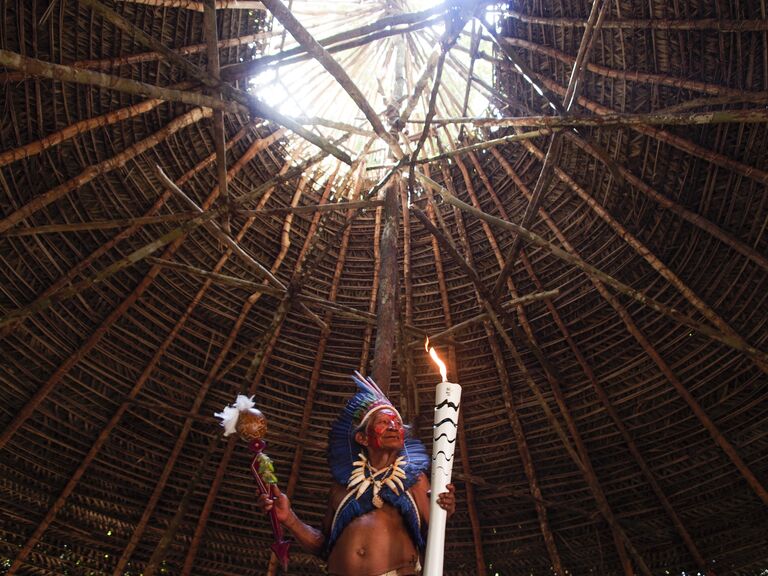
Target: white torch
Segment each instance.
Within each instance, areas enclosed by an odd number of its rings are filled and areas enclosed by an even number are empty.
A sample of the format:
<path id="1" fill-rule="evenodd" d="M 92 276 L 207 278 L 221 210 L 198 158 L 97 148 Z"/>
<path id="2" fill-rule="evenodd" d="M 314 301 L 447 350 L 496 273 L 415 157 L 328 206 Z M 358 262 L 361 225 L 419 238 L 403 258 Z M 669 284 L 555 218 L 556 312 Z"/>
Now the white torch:
<path id="1" fill-rule="evenodd" d="M 447 513 L 437 503 L 438 494 L 446 492 L 446 485 L 450 484 L 457 436 L 461 386 L 447 381 L 447 371 L 445 365 L 440 359 L 433 348 L 428 348 L 429 344 L 428 338 L 425 347 L 440 369 L 442 380 L 436 387 L 433 433 L 433 448 L 431 468 L 431 485 L 430 514 L 425 561 L 424 576 L 442 576 L 443 570 L 445 535 Z"/>

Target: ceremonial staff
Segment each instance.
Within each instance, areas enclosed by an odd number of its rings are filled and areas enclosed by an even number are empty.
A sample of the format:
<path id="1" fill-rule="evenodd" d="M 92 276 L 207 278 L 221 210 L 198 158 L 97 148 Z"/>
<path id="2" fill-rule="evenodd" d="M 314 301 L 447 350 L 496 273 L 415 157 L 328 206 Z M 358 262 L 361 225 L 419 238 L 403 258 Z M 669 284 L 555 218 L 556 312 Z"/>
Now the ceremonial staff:
<path id="1" fill-rule="evenodd" d="M 267 430 L 267 421 L 262 412 L 255 408 L 253 400 L 244 395 L 238 395 L 234 404 L 227 407 L 220 413 L 214 415 L 222 419 L 221 425 L 225 428 L 224 437 L 236 432 L 240 438 L 247 442 L 250 450 L 255 454 L 251 464 L 251 470 L 257 485 L 259 495 L 265 494 L 271 497 L 276 496 L 277 479 L 271 459 L 263 451 L 266 447 L 265 437 Z M 269 512 L 269 516 L 274 538 L 271 548 L 278 559 L 285 573 L 288 567 L 290 542 L 284 539 L 282 527 L 277 518 L 277 510 L 273 507 Z"/>

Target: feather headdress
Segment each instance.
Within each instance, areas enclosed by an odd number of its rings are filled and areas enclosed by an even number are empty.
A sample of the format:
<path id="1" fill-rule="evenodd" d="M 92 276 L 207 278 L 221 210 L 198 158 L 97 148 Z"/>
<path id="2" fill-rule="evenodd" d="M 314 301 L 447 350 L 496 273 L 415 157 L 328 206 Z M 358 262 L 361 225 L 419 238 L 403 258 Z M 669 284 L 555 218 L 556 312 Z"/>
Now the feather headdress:
<path id="1" fill-rule="evenodd" d="M 354 435 L 356 430 L 365 425 L 372 415 L 384 408 L 392 410 L 400 417 L 399 413 L 387 397 L 370 377 L 363 377 L 359 372 L 355 372 L 352 378 L 357 387 L 357 392 L 348 402 L 337 419 L 332 425 L 329 436 L 328 460 L 334 479 L 341 484 L 346 485 L 353 471 L 353 463 L 364 448 L 354 440 Z M 429 458 L 421 442 L 417 439 L 406 437 L 403 453 L 414 465 L 417 461 L 420 468 L 427 469 L 429 464 Z"/>

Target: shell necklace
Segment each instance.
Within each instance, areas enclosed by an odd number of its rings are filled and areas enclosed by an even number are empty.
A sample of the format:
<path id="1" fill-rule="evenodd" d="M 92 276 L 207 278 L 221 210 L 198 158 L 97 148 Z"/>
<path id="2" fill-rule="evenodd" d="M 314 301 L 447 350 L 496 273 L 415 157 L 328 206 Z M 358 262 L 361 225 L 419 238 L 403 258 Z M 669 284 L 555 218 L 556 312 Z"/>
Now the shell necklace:
<path id="1" fill-rule="evenodd" d="M 406 474 L 400 466 L 406 462 L 403 456 L 398 457 L 394 463 L 385 468 L 378 470 L 371 466 L 365 454 L 360 453 L 358 460 L 353 463 L 353 471 L 350 477 L 347 487 L 351 492 L 357 486 L 355 498 L 359 499 L 372 485 L 372 503 L 377 508 L 381 508 L 384 503 L 379 493 L 383 486 L 389 487 L 395 495 L 399 497 L 400 491 L 404 490 L 402 479 L 406 479 Z"/>

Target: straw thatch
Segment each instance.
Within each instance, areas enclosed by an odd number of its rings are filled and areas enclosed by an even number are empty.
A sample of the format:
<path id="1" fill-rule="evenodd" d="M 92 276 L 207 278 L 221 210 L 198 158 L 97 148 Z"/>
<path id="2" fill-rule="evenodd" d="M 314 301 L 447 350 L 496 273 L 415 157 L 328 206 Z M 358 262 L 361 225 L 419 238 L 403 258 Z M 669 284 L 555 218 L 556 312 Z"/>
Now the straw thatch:
<path id="1" fill-rule="evenodd" d="M 458 510 L 448 527 L 447 575 L 764 574 L 768 567 L 768 154 L 768 20 L 764 1 L 471 2 L 361 1 L 3 0 L 0 4 L 0 207 L 1 469 L 0 574 L 275 574 L 269 523 L 254 509 L 255 489 L 244 444 L 222 438 L 214 414 L 241 392 L 251 395 L 269 418 L 269 449 L 282 485 L 302 519 L 319 526 L 330 480 L 324 456 L 328 427 L 352 389 L 348 376 L 355 368 L 376 376 L 423 440 L 429 439 L 436 371 L 423 351 L 424 336 L 432 336 L 464 393 L 457 459 Z M 322 562 L 294 549 L 291 574 L 319 574 Z"/>

